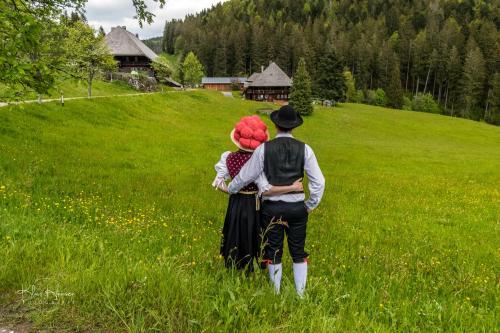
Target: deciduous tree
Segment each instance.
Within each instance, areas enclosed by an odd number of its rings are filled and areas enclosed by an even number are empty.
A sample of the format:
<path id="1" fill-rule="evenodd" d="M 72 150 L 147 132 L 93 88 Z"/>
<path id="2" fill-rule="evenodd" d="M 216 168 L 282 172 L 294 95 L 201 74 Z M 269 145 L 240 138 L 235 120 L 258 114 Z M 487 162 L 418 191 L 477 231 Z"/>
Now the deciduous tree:
<path id="1" fill-rule="evenodd" d="M 46 93 L 55 84 L 57 76 L 61 74 L 67 64 L 61 62 L 64 57 L 61 51 L 64 43 L 60 38 L 65 36 L 61 31 L 61 13 L 65 10 L 72 9 L 74 21 L 84 20 L 83 9 L 87 0 L 13 0 L 7 1 L 1 0 L 0 5 L 0 82 L 17 89 L 23 88 L 33 90 L 40 94 Z M 132 4 L 135 8 L 140 26 L 145 22 L 149 24 L 153 21 L 154 14 L 150 12 L 144 0 L 132 0 Z M 166 0 L 152 0 L 163 6 Z"/>
<path id="2" fill-rule="evenodd" d="M 346 101 L 348 102 L 352 102 L 356 100 L 357 98 L 357 91 L 355 85 L 355 80 L 352 75 L 352 73 L 348 70 L 347 70 L 343 72 L 346 89 Z"/>
<path id="3" fill-rule="evenodd" d="M 189 52 L 183 63 L 183 73 L 184 83 L 189 86 L 193 86 L 199 84 L 204 74 L 204 69 L 202 65 L 199 60 L 193 52 Z"/>
<path id="4" fill-rule="evenodd" d="M 78 78 L 86 81 L 88 90 L 88 98 L 92 97 L 92 87 L 93 81 L 98 74 L 107 71 L 112 71 L 116 66 L 116 62 L 106 44 L 102 35 L 96 33 L 93 28 L 82 22 L 76 22 L 72 27 L 68 28 L 68 37 L 66 41 L 66 50 L 68 58 L 67 62 L 67 66 L 74 75 Z"/>
<path id="5" fill-rule="evenodd" d="M 164 56 L 160 54 L 151 64 L 151 65 L 155 73 L 155 75 L 160 81 L 165 79 L 171 77 L 173 73 L 173 70 L 168 59 Z"/>

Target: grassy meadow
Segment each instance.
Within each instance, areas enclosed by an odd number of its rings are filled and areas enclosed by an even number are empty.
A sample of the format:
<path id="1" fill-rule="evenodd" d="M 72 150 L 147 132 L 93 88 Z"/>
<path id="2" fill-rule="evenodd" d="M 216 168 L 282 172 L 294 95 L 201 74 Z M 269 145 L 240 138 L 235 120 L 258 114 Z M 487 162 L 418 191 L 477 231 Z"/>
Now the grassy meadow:
<path id="1" fill-rule="evenodd" d="M 62 93 L 65 98 L 72 97 L 88 97 L 88 92 L 86 83 L 79 81 L 74 81 L 64 80 L 58 83 L 58 87 L 49 90 L 49 94 L 41 96 L 45 99 L 49 99 L 60 98 Z M 138 93 L 138 92 L 125 83 L 118 81 L 110 82 L 95 80 L 92 86 L 92 97 Z M 35 92 L 27 92 L 20 94 L 16 93 L 20 90 L 10 88 L 0 83 L 0 102 L 6 101 L 27 100 L 36 100 L 38 96 Z"/>
<path id="2" fill-rule="evenodd" d="M 319 108 L 294 135 L 312 145 L 326 178 L 326 191 L 320 207 L 310 215 L 306 250 L 311 253 L 306 299 L 296 298 L 289 254 L 285 254 L 282 295 L 274 296 L 266 272 L 258 272 L 249 277 L 225 269 L 218 253 L 227 197 L 209 187 L 214 177 L 213 166 L 224 151 L 234 149 L 228 134 L 240 117 L 251 114 L 267 105 L 223 97 L 217 92 L 195 91 L 178 93 L 68 101 L 64 108 L 54 103 L 0 108 L 0 327 L 15 323 L 50 332 L 358 332 L 499 332 L 500 242 L 500 128 L 468 120 L 347 103 L 335 108 Z"/>

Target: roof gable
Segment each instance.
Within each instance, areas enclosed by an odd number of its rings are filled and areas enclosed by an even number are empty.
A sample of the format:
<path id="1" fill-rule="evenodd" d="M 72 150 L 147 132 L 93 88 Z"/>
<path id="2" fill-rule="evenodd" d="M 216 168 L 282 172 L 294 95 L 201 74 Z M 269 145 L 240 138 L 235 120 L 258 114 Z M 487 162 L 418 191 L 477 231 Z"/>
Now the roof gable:
<path id="1" fill-rule="evenodd" d="M 292 81 L 284 71 L 275 63 L 271 62 L 269 66 L 261 73 L 255 73 L 247 80 L 252 82 L 248 85 L 251 87 L 284 87 L 282 86 L 288 87 L 292 86 Z"/>
<path id="2" fill-rule="evenodd" d="M 258 72 L 254 73 L 247 79 L 248 82 L 252 82 L 256 80 L 260 74 L 261 73 L 256 73 Z"/>
<path id="3" fill-rule="evenodd" d="M 123 27 L 113 27 L 109 33 L 105 36 L 105 40 L 112 54 L 116 56 L 144 56 L 152 60 L 156 59 L 157 57 L 156 53 L 154 52 L 141 41 L 135 35 L 128 31 Z"/>

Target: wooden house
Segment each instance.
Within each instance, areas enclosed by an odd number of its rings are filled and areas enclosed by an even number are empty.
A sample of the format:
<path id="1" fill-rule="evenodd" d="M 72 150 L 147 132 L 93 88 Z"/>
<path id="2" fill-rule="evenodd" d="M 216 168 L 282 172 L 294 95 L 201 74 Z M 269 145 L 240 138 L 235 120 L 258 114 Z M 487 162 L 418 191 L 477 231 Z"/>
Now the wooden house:
<path id="1" fill-rule="evenodd" d="M 152 76 L 151 64 L 158 56 L 135 35 L 127 30 L 125 26 L 119 26 L 117 27 L 113 27 L 109 33 L 105 36 L 105 40 L 114 57 L 118 62 L 119 71 L 126 72 L 130 72 L 133 70 L 137 70 L 148 71 Z"/>
<path id="2" fill-rule="evenodd" d="M 292 85 L 292 80 L 276 63 L 270 62 L 269 66 L 261 71 L 261 73 L 253 73 L 247 80 L 244 91 L 246 99 L 259 101 L 278 102 L 283 102 L 288 101 L 290 92 Z"/>
<path id="3" fill-rule="evenodd" d="M 233 91 L 236 85 L 242 91 L 244 87 L 244 84 L 247 79 L 246 77 L 202 77 L 202 87 L 206 89 L 221 91 Z"/>

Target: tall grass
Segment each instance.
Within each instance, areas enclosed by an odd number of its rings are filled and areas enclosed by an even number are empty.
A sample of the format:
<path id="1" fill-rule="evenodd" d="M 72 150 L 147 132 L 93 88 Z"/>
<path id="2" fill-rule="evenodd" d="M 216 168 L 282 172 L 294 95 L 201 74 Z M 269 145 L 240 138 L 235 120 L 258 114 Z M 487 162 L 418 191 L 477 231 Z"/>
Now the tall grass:
<path id="1" fill-rule="evenodd" d="M 305 300 L 296 298 L 289 255 L 284 257 L 284 276 L 281 295 L 274 296 L 265 271 L 249 276 L 225 269 L 218 253 L 227 198 L 209 187 L 214 175 L 213 166 L 223 151 L 233 149 L 228 133 L 239 118 L 262 108 L 262 104 L 226 98 L 216 93 L 201 91 L 114 99 L 68 101 L 63 109 L 55 104 L 19 106 L 0 109 L 0 317 L 0 322 L 30 321 L 35 329 L 104 332 L 203 332 L 461 331 L 498 332 L 500 191 L 500 129 L 466 120 L 351 104 L 332 109 L 318 109 L 294 135 L 313 146 L 328 183 L 322 204 L 310 217 L 306 250 L 312 254 Z"/>

